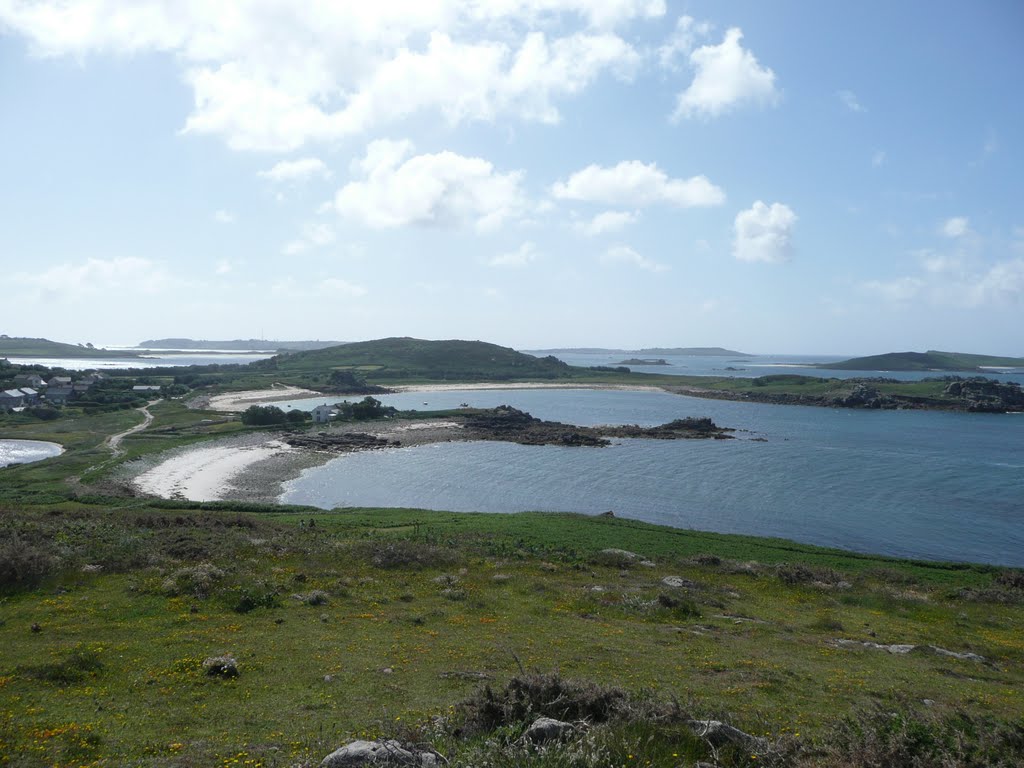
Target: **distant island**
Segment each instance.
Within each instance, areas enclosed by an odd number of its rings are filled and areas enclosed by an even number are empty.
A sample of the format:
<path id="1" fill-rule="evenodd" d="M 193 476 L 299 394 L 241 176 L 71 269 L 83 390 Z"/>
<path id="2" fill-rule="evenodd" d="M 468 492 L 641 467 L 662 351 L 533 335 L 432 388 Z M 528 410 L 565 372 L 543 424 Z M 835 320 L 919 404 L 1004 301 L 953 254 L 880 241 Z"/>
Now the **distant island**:
<path id="1" fill-rule="evenodd" d="M 323 341 L 317 340 L 283 341 L 258 339 L 212 340 L 198 340 L 187 338 L 164 338 L 146 340 L 139 343 L 136 348 L 150 350 L 206 350 L 267 352 L 316 350 L 345 344 L 346 342 L 330 340 Z"/>
<path id="2" fill-rule="evenodd" d="M 523 350 L 528 352 L 537 353 L 602 354 L 611 354 L 634 355 L 638 357 L 675 355 L 682 356 L 717 356 L 750 357 L 750 354 L 718 347 L 703 347 L 647 348 L 632 350 L 604 348 L 585 348 L 557 348 L 533 350 Z"/>
<path id="3" fill-rule="evenodd" d="M 1013 367 L 1024 367 L 1024 358 L 1002 357 L 930 350 L 924 353 L 914 352 L 901 352 L 854 358 L 839 362 L 818 364 L 812 367 L 821 369 L 867 371 L 925 371 L 948 372 L 984 372 L 984 368 Z"/>
<path id="4" fill-rule="evenodd" d="M 664 358 L 629 358 L 615 364 L 617 365 L 636 366 L 664 366 L 671 365 Z"/>
<path id="5" fill-rule="evenodd" d="M 57 358 L 137 358 L 141 356 L 138 352 L 123 350 L 112 350 L 94 347 L 91 343 L 73 344 L 53 341 L 43 338 L 12 337 L 5 335 L 0 335 L 0 357 L 34 357 Z"/>

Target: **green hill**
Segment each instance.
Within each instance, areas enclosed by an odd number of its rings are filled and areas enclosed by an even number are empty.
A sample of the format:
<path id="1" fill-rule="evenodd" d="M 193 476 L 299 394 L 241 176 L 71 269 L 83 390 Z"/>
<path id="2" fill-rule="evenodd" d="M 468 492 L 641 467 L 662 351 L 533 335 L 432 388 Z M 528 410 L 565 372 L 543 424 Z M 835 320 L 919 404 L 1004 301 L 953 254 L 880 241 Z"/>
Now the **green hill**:
<path id="1" fill-rule="evenodd" d="M 0 357 L 41 357 L 64 358 L 109 358 L 114 357 L 135 358 L 140 357 L 138 353 L 121 350 L 110 350 L 52 341 L 44 338 L 33 338 L 0 336 Z"/>
<path id="2" fill-rule="evenodd" d="M 911 352 L 890 353 L 872 356 L 854 358 L 841 362 L 820 364 L 815 367 L 827 369 L 869 371 L 944 371 L 979 372 L 982 367 L 1024 367 L 1024 358 L 1002 357 L 930 350 L 923 353 Z"/>
<path id="3" fill-rule="evenodd" d="M 403 337 L 352 343 L 324 349 L 283 354 L 252 364 L 253 369 L 298 373 L 303 372 L 350 371 L 373 380 L 431 380 L 484 381 L 526 379 L 551 379 L 571 376 L 577 369 L 552 357 L 539 358 L 505 347 L 478 341 L 449 340 L 435 341 Z"/>

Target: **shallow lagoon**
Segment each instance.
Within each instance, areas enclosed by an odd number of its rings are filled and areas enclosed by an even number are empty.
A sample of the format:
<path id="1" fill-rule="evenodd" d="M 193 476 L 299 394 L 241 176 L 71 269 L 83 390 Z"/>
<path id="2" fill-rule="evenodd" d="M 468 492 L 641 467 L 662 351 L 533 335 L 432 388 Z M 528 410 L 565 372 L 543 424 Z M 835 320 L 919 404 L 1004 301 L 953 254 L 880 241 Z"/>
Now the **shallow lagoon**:
<path id="1" fill-rule="evenodd" d="M 31 463 L 56 456 L 63 452 L 63 448 L 55 443 L 39 441 L 4 439 L 0 439 L 0 468 L 17 464 Z"/>
<path id="2" fill-rule="evenodd" d="M 701 400 L 662 393 L 589 390 L 464 391 L 394 394 L 380 399 L 399 408 L 513 405 L 543 418 L 581 424 L 612 423 L 655 424 L 686 416 L 710 416 L 721 425 L 738 428 L 736 441 L 671 441 L 625 440 L 605 449 L 518 446 L 501 443 L 453 443 L 343 456 L 308 471 L 287 485 L 281 501 L 319 506 L 404 506 L 467 511 L 511 512 L 525 510 L 603 512 L 686 528 L 789 538 L 802 542 L 905 557 L 974 561 L 1024 566 L 1024 415 L 995 415 L 913 411 L 861 411 Z"/>

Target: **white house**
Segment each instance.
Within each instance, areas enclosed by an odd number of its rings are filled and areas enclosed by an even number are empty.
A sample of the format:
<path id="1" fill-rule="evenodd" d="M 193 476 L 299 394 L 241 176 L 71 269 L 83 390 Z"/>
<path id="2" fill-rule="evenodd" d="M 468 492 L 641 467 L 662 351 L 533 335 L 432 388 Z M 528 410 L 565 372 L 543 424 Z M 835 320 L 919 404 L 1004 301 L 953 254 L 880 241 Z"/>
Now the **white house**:
<path id="1" fill-rule="evenodd" d="M 0 407 L 9 408 L 18 408 L 23 406 L 24 402 L 24 394 L 18 390 L 6 390 L 0 392 Z"/>
<path id="2" fill-rule="evenodd" d="M 324 423 L 328 422 L 338 414 L 332 406 L 326 405 L 318 405 L 312 411 L 312 415 L 314 423 Z"/>
<path id="3" fill-rule="evenodd" d="M 26 405 L 35 405 L 39 400 L 39 392 L 33 388 L 29 387 L 22 387 L 18 390 L 23 394 Z"/>

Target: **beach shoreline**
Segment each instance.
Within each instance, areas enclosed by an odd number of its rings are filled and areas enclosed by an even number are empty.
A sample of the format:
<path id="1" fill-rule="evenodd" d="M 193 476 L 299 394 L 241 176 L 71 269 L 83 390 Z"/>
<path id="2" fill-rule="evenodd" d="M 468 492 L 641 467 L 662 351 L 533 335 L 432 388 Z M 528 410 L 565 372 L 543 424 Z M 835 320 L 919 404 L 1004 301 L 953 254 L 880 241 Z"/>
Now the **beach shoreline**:
<path id="1" fill-rule="evenodd" d="M 303 470 L 321 465 L 347 452 L 375 449 L 364 446 L 342 451 L 309 447 L 294 447 L 287 444 L 285 433 L 276 432 L 248 436 L 244 439 L 229 438 L 173 451 L 128 479 L 127 483 L 135 492 L 161 498 L 194 501 L 241 501 L 272 504 L 279 503 L 285 483 L 300 476 Z M 455 421 L 424 420 L 420 421 L 372 422 L 358 425 L 327 426 L 316 434 L 326 440 L 346 434 L 367 435 L 379 441 L 377 448 L 404 448 L 433 443 L 474 439 Z"/>
<path id="2" fill-rule="evenodd" d="M 321 397 L 326 399 L 337 398 L 338 402 L 348 399 L 360 399 L 365 396 L 356 394 L 326 393 L 285 385 L 271 389 L 251 390 L 223 393 L 190 401 L 189 406 L 226 413 L 239 413 L 253 405 L 264 405 L 294 400 Z M 657 386 L 591 383 L 543 382 L 487 382 L 483 383 L 420 384 L 391 386 L 389 394 L 447 392 L 456 391 L 521 390 L 548 389 L 573 390 L 595 390 L 657 392 L 665 391 L 664 387 Z"/>

